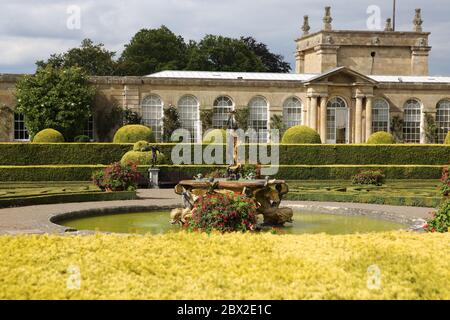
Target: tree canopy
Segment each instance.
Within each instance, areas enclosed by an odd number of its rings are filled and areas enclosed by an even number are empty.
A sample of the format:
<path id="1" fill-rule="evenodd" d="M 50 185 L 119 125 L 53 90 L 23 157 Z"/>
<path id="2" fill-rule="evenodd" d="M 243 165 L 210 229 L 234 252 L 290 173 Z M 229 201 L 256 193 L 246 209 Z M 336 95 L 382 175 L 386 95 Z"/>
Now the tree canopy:
<path id="1" fill-rule="evenodd" d="M 263 72 L 267 70 L 261 60 L 252 50 L 247 47 L 245 43 L 239 40 L 221 36 L 207 35 L 197 44 L 192 46 L 189 55 L 189 61 L 186 68 L 187 70 L 210 71 L 258 72 Z"/>
<path id="2" fill-rule="evenodd" d="M 106 76 L 111 75 L 121 75 L 142 76 L 165 70 L 221 71 L 250 72 L 266 72 L 285 73 L 290 72 L 291 68 L 290 64 L 284 60 L 283 56 L 271 52 L 266 44 L 259 42 L 252 37 L 231 38 L 218 35 L 207 35 L 199 41 L 185 41 L 181 36 L 177 35 L 164 25 L 159 28 L 153 29 L 142 29 L 136 33 L 125 47 L 119 59 L 115 60 L 115 52 L 107 50 L 102 43 L 96 44 L 90 39 L 83 40 L 80 47 L 71 49 L 62 54 L 52 54 L 48 60 L 36 62 L 37 66 L 43 68 L 48 65 L 58 68 L 76 66 L 84 69 L 88 75 Z"/>
<path id="3" fill-rule="evenodd" d="M 73 48 L 62 54 L 52 54 L 47 61 L 37 61 L 37 66 L 42 68 L 50 64 L 54 67 L 58 68 L 65 67 L 79 67 L 85 70 L 88 75 L 103 76 L 113 75 L 116 70 L 116 63 L 114 59 L 115 53 L 104 48 L 103 43 L 95 44 L 89 39 L 84 39 L 81 43 L 80 47 L 76 48 Z"/>
<path id="4" fill-rule="evenodd" d="M 279 73 L 288 73 L 291 71 L 291 67 L 289 63 L 285 61 L 283 56 L 278 54 L 271 53 L 266 44 L 259 42 L 252 37 L 241 37 L 241 41 L 245 43 L 247 47 L 251 50 L 258 56 L 268 72 Z"/>
<path id="5" fill-rule="evenodd" d="M 91 113 L 91 107 L 95 94 L 95 89 L 88 84 L 88 77 L 85 71 L 78 67 L 58 67 L 57 68 L 50 64 L 46 66 L 38 69 L 35 75 L 26 76 L 19 80 L 16 86 L 17 112 L 24 114 L 25 124 L 32 138 L 38 132 L 44 129 L 49 128 L 57 130 L 63 134 L 67 141 L 73 141 L 74 137 L 83 133 L 83 130 Z"/>
<path id="6" fill-rule="evenodd" d="M 176 35 L 164 25 L 157 29 L 143 29 L 134 35 L 129 44 L 125 45 L 125 48 L 119 60 L 119 69 L 118 74 L 127 75 L 141 76 L 164 70 L 182 70 L 186 67 L 187 51 L 187 46 L 182 37 Z"/>

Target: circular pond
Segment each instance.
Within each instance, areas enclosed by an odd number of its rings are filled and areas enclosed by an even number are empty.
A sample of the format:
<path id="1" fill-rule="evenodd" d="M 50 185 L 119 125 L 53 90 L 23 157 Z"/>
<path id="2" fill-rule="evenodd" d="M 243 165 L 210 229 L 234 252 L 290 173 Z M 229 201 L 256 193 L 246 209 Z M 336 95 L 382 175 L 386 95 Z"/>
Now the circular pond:
<path id="1" fill-rule="evenodd" d="M 319 233 L 336 234 L 344 234 L 376 232 L 407 229 L 406 225 L 394 222 L 363 216 L 357 216 L 315 213 L 296 211 L 294 214 L 294 222 L 282 228 L 282 233 L 291 234 Z M 78 230 L 91 230 L 103 232 L 123 233 L 152 234 L 160 234 L 172 231 L 180 231 L 180 226 L 169 224 L 169 212 L 152 212 L 136 213 L 116 214 L 97 216 L 90 216 L 57 222 L 61 225 Z"/>

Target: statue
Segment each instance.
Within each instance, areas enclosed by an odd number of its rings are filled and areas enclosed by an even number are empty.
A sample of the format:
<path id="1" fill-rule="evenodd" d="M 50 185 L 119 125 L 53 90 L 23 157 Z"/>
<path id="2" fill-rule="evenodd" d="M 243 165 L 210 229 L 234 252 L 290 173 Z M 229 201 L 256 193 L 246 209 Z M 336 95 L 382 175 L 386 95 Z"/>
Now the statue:
<path id="1" fill-rule="evenodd" d="M 152 168 L 156 166 L 157 162 L 157 157 L 159 151 L 160 153 L 160 151 L 157 146 L 153 145 L 151 146 L 152 158 Z"/>
<path id="2" fill-rule="evenodd" d="M 421 15 L 421 10 L 422 9 L 418 8 L 414 10 L 416 11 L 415 17 L 413 21 L 414 27 L 414 31 L 417 32 L 421 32 L 423 31 L 422 28 L 423 21 Z"/>
<path id="3" fill-rule="evenodd" d="M 241 166 L 238 161 L 238 137 L 235 131 L 238 129 L 238 123 L 235 117 L 236 112 L 235 110 L 231 110 L 228 117 L 227 124 L 227 133 L 229 133 L 232 139 L 233 146 L 233 161 L 227 169 L 227 175 L 228 179 L 233 180 L 239 180 L 241 177 Z"/>
<path id="4" fill-rule="evenodd" d="M 326 31 L 330 31 L 332 30 L 332 26 L 331 24 L 333 20 L 331 16 L 331 7 L 327 6 L 326 8 L 325 6 L 325 14 L 323 20 L 324 25 L 323 28 Z"/>
<path id="5" fill-rule="evenodd" d="M 309 17 L 310 16 L 306 15 L 304 17 L 303 27 L 302 25 L 303 36 L 307 36 L 308 35 L 311 28 L 310 29 L 309 21 Z"/>

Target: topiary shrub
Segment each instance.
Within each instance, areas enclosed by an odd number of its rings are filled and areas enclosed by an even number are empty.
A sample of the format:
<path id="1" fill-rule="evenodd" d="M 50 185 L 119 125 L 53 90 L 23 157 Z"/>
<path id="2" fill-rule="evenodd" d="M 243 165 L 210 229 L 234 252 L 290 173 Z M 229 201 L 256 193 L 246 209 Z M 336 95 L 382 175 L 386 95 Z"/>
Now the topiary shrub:
<path id="1" fill-rule="evenodd" d="M 122 165 L 131 162 L 140 165 L 152 166 L 152 152 L 128 151 L 122 158 L 121 161 Z M 156 163 L 157 165 L 164 164 L 167 162 L 164 154 L 160 152 L 157 152 L 157 159 Z"/>
<path id="2" fill-rule="evenodd" d="M 446 136 L 445 141 L 444 139 L 444 144 L 450 144 L 450 131 L 449 131 Z"/>
<path id="3" fill-rule="evenodd" d="M 135 143 L 139 141 L 156 142 L 151 128 L 143 125 L 126 125 L 117 130 L 116 134 L 114 136 L 113 143 Z"/>
<path id="4" fill-rule="evenodd" d="M 321 144 L 322 142 L 319 134 L 314 130 L 306 126 L 295 126 L 288 129 L 283 136 L 282 140 L 282 144 Z"/>
<path id="5" fill-rule="evenodd" d="M 65 140 L 62 134 L 56 130 L 52 129 L 44 129 L 36 134 L 33 139 L 33 143 L 60 143 L 65 142 Z"/>
<path id="6" fill-rule="evenodd" d="M 214 129 L 206 132 L 203 139 L 203 144 L 221 143 L 225 144 L 227 142 L 226 137 L 227 139 L 227 134 L 226 130 L 222 129 Z M 219 141 L 216 141 L 221 138 L 223 140 Z"/>
<path id="7" fill-rule="evenodd" d="M 74 142 L 81 143 L 86 143 L 91 142 L 89 137 L 85 135 L 79 135 L 74 138 Z"/>
<path id="8" fill-rule="evenodd" d="M 392 134 L 391 134 L 387 132 L 382 131 L 374 133 L 368 138 L 367 143 L 368 144 L 395 144 L 395 139 Z"/>
<path id="9" fill-rule="evenodd" d="M 356 175 L 352 177 L 352 184 L 359 185 L 373 185 L 380 186 L 384 184 L 385 180 L 385 176 L 381 170 L 365 170 L 367 171 L 363 171 Z"/>
<path id="10" fill-rule="evenodd" d="M 149 142 L 145 141 L 139 141 L 135 143 L 133 147 L 133 151 L 144 152 L 152 151 L 151 150 L 151 146 Z"/>

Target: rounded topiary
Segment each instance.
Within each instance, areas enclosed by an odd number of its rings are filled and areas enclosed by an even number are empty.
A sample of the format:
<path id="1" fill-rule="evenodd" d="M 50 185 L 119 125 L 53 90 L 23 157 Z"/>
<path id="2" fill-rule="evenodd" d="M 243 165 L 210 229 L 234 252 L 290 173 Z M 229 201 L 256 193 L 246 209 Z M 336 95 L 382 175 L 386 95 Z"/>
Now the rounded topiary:
<path id="1" fill-rule="evenodd" d="M 203 139 L 203 144 L 221 143 L 225 144 L 226 142 L 227 134 L 226 130 L 222 129 L 214 129 L 206 132 Z M 219 141 L 215 141 L 221 138 L 223 140 Z"/>
<path id="2" fill-rule="evenodd" d="M 319 134 L 314 130 L 306 126 L 295 126 L 288 129 L 284 134 L 282 140 L 282 144 L 322 144 L 321 139 Z"/>
<path id="3" fill-rule="evenodd" d="M 88 136 L 84 135 L 79 135 L 74 138 L 74 142 L 83 143 L 85 143 L 90 142 L 90 138 Z"/>
<path id="4" fill-rule="evenodd" d="M 367 141 L 367 144 L 395 144 L 395 140 L 392 134 L 388 133 L 389 132 L 379 131 L 381 132 L 377 132 L 371 135 Z"/>
<path id="5" fill-rule="evenodd" d="M 140 165 L 152 165 L 152 152 L 151 152 L 129 151 L 122 156 L 121 163 L 124 165 L 130 162 Z M 166 158 L 164 154 L 160 152 L 157 152 L 157 160 L 156 164 L 165 164 L 166 162 Z"/>
<path id="6" fill-rule="evenodd" d="M 113 143 L 135 143 L 139 141 L 156 142 L 151 128 L 143 125 L 126 125 L 117 130 L 114 136 Z"/>
<path id="7" fill-rule="evenodd" d="M 135 143 L 133 147 L 133 151 L 144 152 L 152 151 L 151 150 L 151 146 L 149 142 L 145 141 L 139 141 Z"/>
<path id="8" fill-rule="evenodd" d="M 33 139 L 33 143 L 58 143 L 65 142 L 65 140 L 62 134 L 56 130 L 52 129 L 44 129 L 36 134 Z"/>
<path id="9" fill-rule="evenodd" d="M 444 143 L 445 144 L 450 144 L 450 131 L 449 131 L 446 136 Z"/>

